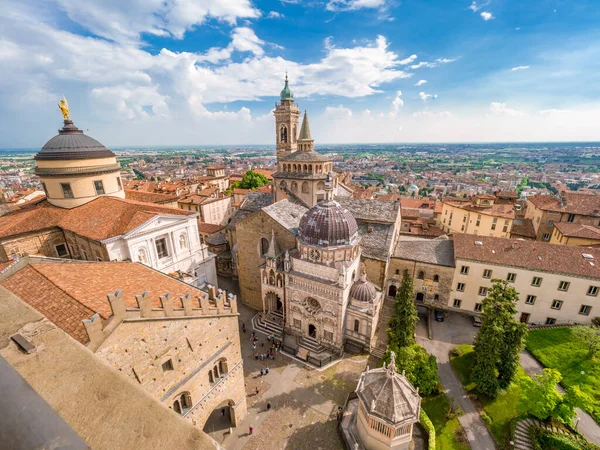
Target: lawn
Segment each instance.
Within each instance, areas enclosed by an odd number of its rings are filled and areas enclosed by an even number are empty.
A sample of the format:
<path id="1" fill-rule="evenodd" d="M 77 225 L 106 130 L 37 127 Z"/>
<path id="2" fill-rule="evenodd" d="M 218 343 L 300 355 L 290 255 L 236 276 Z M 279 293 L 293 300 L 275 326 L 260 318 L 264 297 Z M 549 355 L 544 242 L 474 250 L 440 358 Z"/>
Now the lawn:
<path id="1" fill-rule="evenodd" d="M 492 399 L 478 393 L 476 397 L 487 415 L 492 420 L 487 424 L 494 438 L 501 448 L 510 440 L 510 423 L 512 419 L 518 415 L 517 407 L 520 394 L 520 389 L 518 381 L 519 378 L 528 376 L 520 366 L 517 373 L 517 379 L 507 390 L 500 393 L 496 398 Z M 471 368 L 474 362 L 474 358 L 475 354 L 471 345 L 460 345 L 458 348 L 462 356 L 451 355 L 451 363 L 453 368 L 461 382 L 469 393 L 475 394 L 475 385 L 470 379 Z"/>
<path id="2" fill-rule="evenodd" d="M 600 374 L 600 359 L 597 355 L 594 359 L 588 359 L 587 349 L 573 337 L 571 328 L 555 328 L 529 331 L 526 347 L 544 366 L 559 370 L 563 376 L 561 384 L 565 387 L 578 386 L 591 397 L 594 403 L 591 412 L 596 421 L 600 422 Z"/>
<path id="3" fill-rule="evenodd" d="M 466 436 L 460 440 L 466 443 L 462 443 L 457 440 L 457 436 L 464 436 L 464 433 L 456 416 L 448 420 L 446 414 L 449 409 L 449 402 L 444 393 L 438 395 L 423 398 L 422 403 L 422 407 L 425 411 L 432 422 L 436 432 L 436 449 L 443 450 L 467 450 L 470 448 L 466 440 Z"/>

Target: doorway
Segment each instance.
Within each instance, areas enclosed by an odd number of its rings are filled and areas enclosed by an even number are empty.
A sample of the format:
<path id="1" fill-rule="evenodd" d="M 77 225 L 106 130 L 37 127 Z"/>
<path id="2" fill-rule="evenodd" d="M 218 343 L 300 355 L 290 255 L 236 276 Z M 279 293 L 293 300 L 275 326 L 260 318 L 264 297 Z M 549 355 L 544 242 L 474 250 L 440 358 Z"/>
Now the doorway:
<path id="1" fill-rule="evenodd" d="M 282 312 L 283 308 L 283 304 L 279 296 L 277 296 L 277 300 L 276 304 L 277 310 L 278 312 Z"/>
<path id="2" fill-rule="evenodd" d="M 310 324 L 308 328 L 309 335 L 311 338 L 316 339 L 316 327 L 312 324 Z"/>
<path id="3" fill-rule="evenodd" d="M 520 320 L 520 322 L 524 323 L 528 323 L 530 317 L 530 313 L 521 313 Z"/>

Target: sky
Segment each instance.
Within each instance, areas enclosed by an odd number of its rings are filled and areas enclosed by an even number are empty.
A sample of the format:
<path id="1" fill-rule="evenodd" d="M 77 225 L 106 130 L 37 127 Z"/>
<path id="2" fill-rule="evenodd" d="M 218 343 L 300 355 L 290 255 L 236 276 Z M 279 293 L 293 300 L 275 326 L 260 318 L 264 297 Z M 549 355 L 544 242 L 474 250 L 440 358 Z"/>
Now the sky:
<path id="1" fill-rule="evenodd" d="M 274 144 L 275 134 L 272 112 L 287 73 L 300 110 L 307 110 L 315 144 L 334 143 L 568 141 L 600 141 L 600 9 L 595 0 L 55 0 L 3 0 L 0 17 L 0 148 L 40 147 L 63 125 L 57 103 L 65 95 L 75 124 L 107 146 L 151 146 Z"/>

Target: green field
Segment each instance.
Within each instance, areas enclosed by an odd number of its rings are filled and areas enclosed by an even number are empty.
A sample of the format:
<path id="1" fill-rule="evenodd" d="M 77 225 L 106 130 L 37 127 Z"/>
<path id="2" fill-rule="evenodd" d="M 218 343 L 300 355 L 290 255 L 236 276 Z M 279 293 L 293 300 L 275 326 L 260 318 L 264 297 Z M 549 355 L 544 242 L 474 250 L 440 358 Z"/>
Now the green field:
<path id="1" fill-rule="evenodd" d="M 555 328 L 553 329 L 543 329 L 530 331 L 527 340 L 527 349 L 546 367 L 557 369 L 563 376 L 561 383 L 563 387 L 578 386 L 592 398 L 593 405 L 589 413 L 600 423 L 600 357 L 596 356 L 592 359 L 588 359 L 587 350 L 582 344 L 573 337 L 571 328 Z"/>
<path id="2" fill-rule="evenodd" d="M 466 437 L 459 438 L 464 435 L 457 417 L 455 416 L 448 419 L 447 414 L 450 404 L 444 393 L 439 395 L 426 397 L 422 399 L 422 407 L 425 411 L 436 429 L 436 449 L 441 450 L 467 450 L 471 447 L 466 442 Z M 459 439 L 464 443 L 459 442 Z"/>
<path id="3" fill-rule="evenodd" d="M 518 415 L 517 407 L 520 394 L 520 388 L 518 382 L 519 378 L 528 376 L 521 367 L 517 373 L 517 379 L 507 390 L 500 393 L 496 398 L 492 399 L 484 395 L 478 394 L 478 400 L 491 421 L 488 426 L 500 448 L 504 448 L 510 440 L 510 424 L 512 419 Z M 470 378 L 471 368 L 474 362 L 474 358 L 475 354 L 471 345 L 461 345 L 457 347 L 462 355 L 459 356 L 451 355 L 451 364 L 458 377 L 469 393 L 475 394 L 475 384 L 471 382 Z"/>

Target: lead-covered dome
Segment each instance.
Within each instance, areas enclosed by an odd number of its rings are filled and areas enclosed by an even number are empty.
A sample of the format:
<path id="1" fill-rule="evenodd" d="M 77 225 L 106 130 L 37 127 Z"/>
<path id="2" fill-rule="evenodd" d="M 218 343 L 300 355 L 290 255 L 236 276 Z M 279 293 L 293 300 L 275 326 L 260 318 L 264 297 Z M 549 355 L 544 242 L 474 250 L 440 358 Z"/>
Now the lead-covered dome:
<path id="1" fill-rule="evenodd" d="M 108 149 L 98 141 L 84 134 L 82 130 L 78 129 L 71 120 L 64 120 L 64 125 L 57 136 L 53 137 L 44 145 L 39 153 L 33 158 L 36 160 L 74 160 L 104 158 L 116 157 L 114 153 Z"/>
<path id="2" fill-rule="evenodd" d="M 377 291 L 373 284 L 366 279 L 366 274 L 363 272 L 360 279 L 354 282 L 351 288 L 350 293 L 350 298 L 361 302 L 368 303 L 373 303 L 377 295 Z"/>
<path id="3" fill-rule="evenodd" d="M 352 245 L 358 240 L 358 225 L 351 213 L 334 200 L 325 200 L 316 205 L 304 214 L 300 221 L 299 228 L 299 239 L 304 243 L 309 245 L 324 246 L 337 246 Z"/>
<path id="4" fill-rule="evenodd" d="M 285 84 L 285 85 L 280 94 L 280 99 L 283 100 L 293 100 L 294 97 L 292 92 L 289 86 L 287 74 L 286 73 Z"/>

